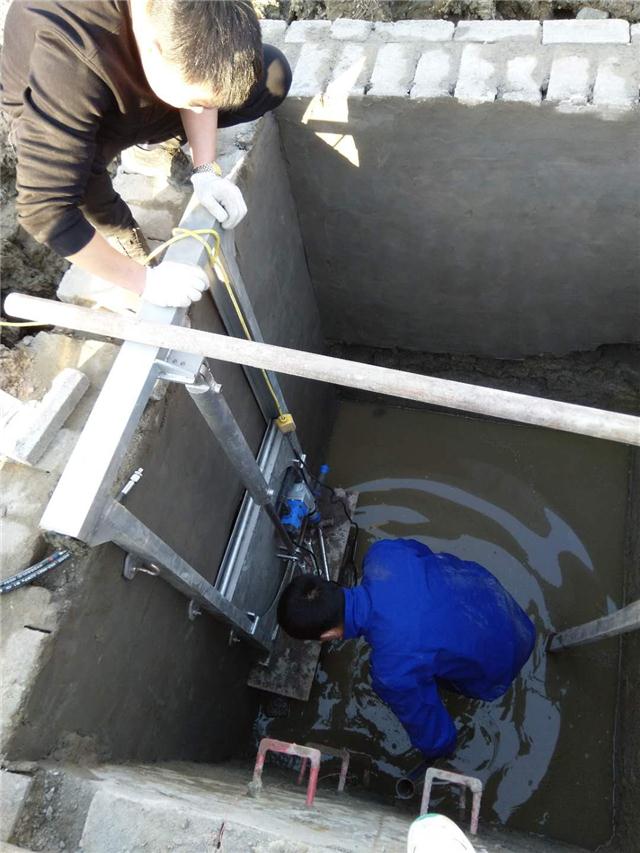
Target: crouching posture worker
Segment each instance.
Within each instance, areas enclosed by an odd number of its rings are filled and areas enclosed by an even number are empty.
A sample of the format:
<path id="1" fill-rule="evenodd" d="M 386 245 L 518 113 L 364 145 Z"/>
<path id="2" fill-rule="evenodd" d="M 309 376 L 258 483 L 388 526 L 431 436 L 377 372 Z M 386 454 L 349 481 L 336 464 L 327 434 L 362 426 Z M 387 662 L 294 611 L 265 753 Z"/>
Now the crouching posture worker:
<path id="1" fill-rule="evenodd" d="M 358 587 L 345 588 L 312 575 L 297 576 L 284 591 L 278 605 L 278 621 L 287 634 L 298 639 L 316 640 L 351 639 L 362 635 L 371 647 L 371 673 L 373 689 L 393 709 L 408 733 L 412 743 L 428 759 L 452 753 L 456 743 L 456 729 L 439 696 L 439 686 L 473 698 L 494 700 L 506 691 L 531 654 L 535 639 L 535 628 L 525 613 L 491 573 L 476 563 L 464 561 L 449 554 L 437 554 L 415 540 L 383 540 L 372 545 L 364 559 L 364 579 Z"/>
<path id="2" fill-rule="evenodd" d="M 83 269 L 160 305 L 185 306 L 198 299 L 208 280 L 200 268 L 168 262 L 147 270 L 141 263 L 146 247 L 129 208 L 113 189 L 107 165 L 123 148 L 142 143 L 159 143 L 175 137 L 190 144 L 194 167 L 192 181 L 196 198 L 226 228 L 234 228 L 247 211 L 240 189 L 222 177 L 215 162 L 217 129 L 253 120 L 282 103 L 290 87 L 291 71 L 282 52 L 262 43 L 259 23 L 250 0 L 95 0 L 91 2 L 14 0 L 6 18 L 2 64 L 2 106 L 10 119 L 10 138 L 17 152 L 17 208 L 19 221 L 28 233 Z"/>

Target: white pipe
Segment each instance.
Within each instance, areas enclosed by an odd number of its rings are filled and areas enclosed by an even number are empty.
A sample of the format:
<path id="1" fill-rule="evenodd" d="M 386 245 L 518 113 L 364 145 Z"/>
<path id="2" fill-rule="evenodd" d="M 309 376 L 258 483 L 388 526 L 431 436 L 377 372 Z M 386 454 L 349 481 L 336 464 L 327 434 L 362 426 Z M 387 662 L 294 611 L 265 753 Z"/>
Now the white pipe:
<path id="1" fill-rule="evenodd" d="M 143 322 L 134 316 L 127 317 L 12 292 L 5 300 L 5 309 L 10 315 L 101 336 L 117 338 L 248 366 L 454 409 L 640 446 L 640 418 L 627 415 L 500 390 L 442 379 L 250 341 L 173 325 Z"/>

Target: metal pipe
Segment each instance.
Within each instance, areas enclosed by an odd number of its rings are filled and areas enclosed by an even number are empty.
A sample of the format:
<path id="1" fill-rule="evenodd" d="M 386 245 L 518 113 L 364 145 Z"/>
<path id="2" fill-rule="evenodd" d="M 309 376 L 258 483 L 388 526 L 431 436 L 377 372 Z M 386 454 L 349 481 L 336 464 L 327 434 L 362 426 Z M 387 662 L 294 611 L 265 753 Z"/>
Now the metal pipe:
<path id="1" fill-rule="evenodd" d="M 331 576 L 329 567 L 327 557 L 325 542 L 322 530 L 318 524 L 317 530 L 323 569 L 325 574 L 326 580 L 331 581 Z"/>
<path id="2" fill-rule="evenodd" d="M 272 503 L 272 495 L 267 482 L 222 392 L 222 388 L 215 380 L 207 366 L 202 365 L 197 383 L 186 385 L 187 390 L 207 424 L 216 437 L 222 449 L 227 456 L 254 502 L 265 509 L 278 535 L 289 552 L 293 554 L 294 546 Z"/>
<path id="3" fill-rule="evenodd" d="M 422 761 L 411 770 L 397 780 L 395 790 L 397 798 L 407 800 L 413 798 L 416 792 L 416 782 L 423 777 L 429 765 L 429 761 Z"/>
<path id="4" fill-rule="evenodd" d="M 420 402 L 634 445 L 640 445 L 640 419 L 634 416 L 417 374 L 244 340 L 204 331 L 141 321 L 136 317 L 127 317 L 12 292 L 5 300 L 5 309 L 10 315 L 98 335 L 134 341 L 153 347 L 163 346 L 178 352 L 194 353 L 206 357 Z"/>
<path id="5" fill-rule="evenodd" d="M 579 626 L 573 627 L 552 635 L 549 640 L 547 646 L 547 652 L 556 652 L 569 647 L 583 645 L 640 629 L 640 601 L 637 601 L 615 612 Z"/>

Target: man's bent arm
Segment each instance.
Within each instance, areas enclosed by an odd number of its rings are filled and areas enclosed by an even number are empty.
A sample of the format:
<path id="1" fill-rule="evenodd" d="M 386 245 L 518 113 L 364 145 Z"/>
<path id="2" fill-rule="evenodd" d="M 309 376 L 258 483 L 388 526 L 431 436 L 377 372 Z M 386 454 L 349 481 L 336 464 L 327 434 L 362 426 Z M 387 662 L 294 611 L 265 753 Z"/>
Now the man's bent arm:
<path id="1" fill-rule="evenodd" d="M 218 119 L 218 109 L 212 109 L 203 109 L 200 113 L 187 109 L 180 109 L 181 118 L 191 150 L 194 168 L 215 161 L 216 151 Z"/>
<path id="2" fill-rule="evenodd" d="M 85 271 L 109 282 L 139 294 L 144 290 L 146 277 L 146 268 L 137 262 L 115 250 L 97 231 L 88 244 L 74 254 L 67 256 L 68 260 Z"/>

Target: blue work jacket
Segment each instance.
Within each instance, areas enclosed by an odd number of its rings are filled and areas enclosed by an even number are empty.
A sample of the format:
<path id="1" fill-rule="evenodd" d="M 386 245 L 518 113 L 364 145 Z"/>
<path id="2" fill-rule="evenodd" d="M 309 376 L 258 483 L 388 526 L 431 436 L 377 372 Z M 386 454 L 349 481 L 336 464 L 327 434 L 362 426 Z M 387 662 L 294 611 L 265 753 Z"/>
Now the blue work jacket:
<path id="1" fill-rule="evenodd" d="M 363 636 L 371 647 L 371 674 L 373 689 L 393 710 L 409 734 L 412 744 L 428 758 L 449 754 L 455 746 L 456 729 L 440 698 L 438 684 L 470 697 L 491 701 L 505 692 L 532 652 L 535 640 L 535 629 L 530 619 L 493 575 L 477 563 L 464 561 L 450 554 L 436 554 L 416 540 L 380 540 L 370 548 L 364 559 L 364 578 L 359 586 L 345 589 L 344 638 Z"/>

